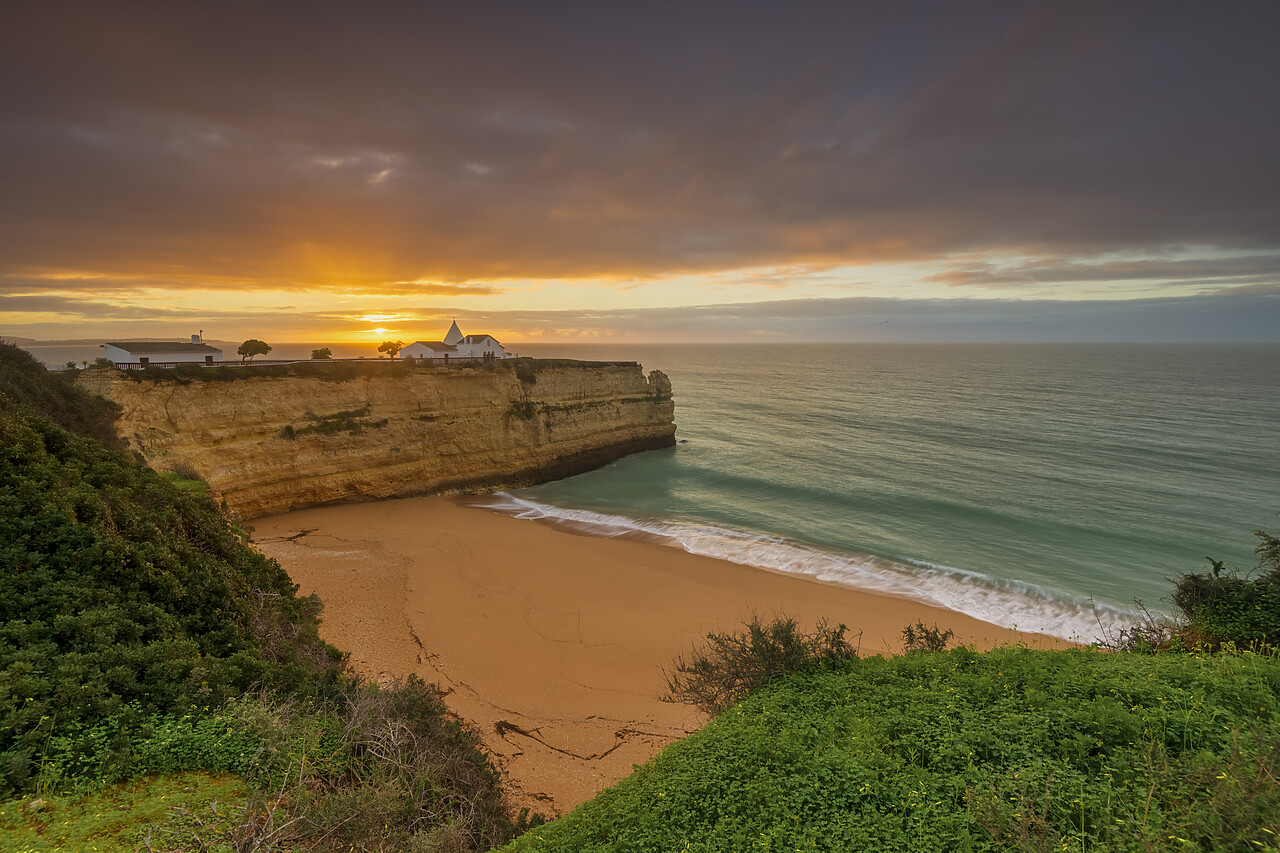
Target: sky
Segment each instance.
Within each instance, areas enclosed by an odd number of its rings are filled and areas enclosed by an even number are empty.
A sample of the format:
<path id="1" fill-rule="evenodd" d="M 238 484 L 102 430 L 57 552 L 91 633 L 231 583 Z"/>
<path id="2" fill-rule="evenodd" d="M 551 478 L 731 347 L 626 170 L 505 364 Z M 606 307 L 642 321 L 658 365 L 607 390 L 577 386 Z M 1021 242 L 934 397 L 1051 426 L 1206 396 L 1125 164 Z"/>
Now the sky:
<path id="1" fill-rule="evenodd" d="M 704 341 L 1136 341 L 1280 343 L 1280 4 L 1273 2 L 742 2 L 155 2 L 41 2 L 0 9 L 0 335 L 41 339 L 156 337 L 320 341 L 439 340 L 450 321 L 509 343 Z"/>

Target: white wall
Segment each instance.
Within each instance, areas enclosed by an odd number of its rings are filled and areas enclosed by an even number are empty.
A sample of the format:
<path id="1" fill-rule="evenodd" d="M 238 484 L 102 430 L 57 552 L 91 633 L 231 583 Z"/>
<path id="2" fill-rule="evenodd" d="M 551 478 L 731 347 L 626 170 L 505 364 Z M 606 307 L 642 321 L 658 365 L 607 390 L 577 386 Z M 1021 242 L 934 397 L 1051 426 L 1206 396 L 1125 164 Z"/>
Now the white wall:
<path id="1" fill-rule="evenodd" d="M 222 361 L 222 353 L 163 352 L 139 354 L 135 354 L 110 344 L 104 344 L 105 357 L 114 364 L 127 363 L 139 363 L 144 356 L 150 364 L 187 363 L 204 363 L 207 355 L 211 355 L 215 363 Z"/>
<path id="2" fill-rule="evenodd" d="M 416 342 L 403 347 L 399 352 L 398 357 L 403 359 L 416 358 L 441 358 L 445 356 L 446 352 L 437 352 L 422 344 Z M 448 352 L 449 358 L 457 357 L 458 353 L 452 352 Z"/>
<path id="3" fill-rule="evenodd" d="M 504 347 L 491 337 L 486 337 L 482 343 L 461 343 L 457 345 L 458 355 L 464 357 L 482 358 L 486 352 L 493 352 L 496 358 L 505 358 L 506 354 Z"/>

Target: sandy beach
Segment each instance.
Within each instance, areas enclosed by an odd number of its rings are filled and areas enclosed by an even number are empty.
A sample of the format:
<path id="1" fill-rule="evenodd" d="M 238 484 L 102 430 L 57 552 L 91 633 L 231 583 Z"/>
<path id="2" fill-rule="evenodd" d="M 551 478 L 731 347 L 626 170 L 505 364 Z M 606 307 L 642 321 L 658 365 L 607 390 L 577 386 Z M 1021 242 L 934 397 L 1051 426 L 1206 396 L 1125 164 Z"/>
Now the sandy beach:
<path id="1" fill-rule="evenodd" d="M 711 631 L 731 631 L 754 611 L 765 617 L 784 612 L 810 625 L 819 618 L 849 625 L 864 655 L 897 652 L 902 627 L 917 620 L 954 629 L 959 640 L 983 646 L 1020 640 L 1033 645 L 1062 646 L 1061 641 L 1013 632 L 952 612 L 906 600 L 862 593 L 697 555 L 661 544 L 584 536 L 439 498 L 420 498 L 307 509 L 254 520 L 254 542 L 288 571 L 304 595 L 316 591 L 325 602 L 322 636 L 348 652 L 355 671 L 382 682 L 414 673 L 440 686 L 450 707 L 479 730 L 519 802 L 547 814 L 561 814 L 627 774 L 667 744 L 699 728 L 705 719 L 691 707 L 661 702 L 665 667 Z"/>

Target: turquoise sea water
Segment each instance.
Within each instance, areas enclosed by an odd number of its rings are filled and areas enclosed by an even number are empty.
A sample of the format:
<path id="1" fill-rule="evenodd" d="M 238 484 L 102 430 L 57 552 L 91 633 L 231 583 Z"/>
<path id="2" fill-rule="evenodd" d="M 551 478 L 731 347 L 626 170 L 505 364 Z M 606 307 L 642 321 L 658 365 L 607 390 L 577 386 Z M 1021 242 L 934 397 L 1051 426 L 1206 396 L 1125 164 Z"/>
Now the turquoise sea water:
<path id="1" fill-rule="evenodd" d="M 918 598 L 1001 624 L 1088 640 L 1099 634 L 1093 606 L 1109 621 L 1124 619 L 1136 597 L 1159 609 L 1177 574 L 1199 570 L 1209 556 L 1246 568 L 1253 565 L 1254 528 L 1280 533 L 1280 347 L 1048 345 L 814 345 L 520 345 L 524 355 L 633 360 L 667 372 L 674 384 L 679 446 L 626 458 L 599 471 L 503 496 L 494 503 L 505 511 L 562 522 L 596 535 L 639 535 L 764 568 Z M 50 365 L 95 356 L 94 348 L 31 348 Z M 316 344 L 296 344 L 287 355 L 305 357 Z"/>
<path id="2" fill-rule="evenodd" d="M 679 446 L 629 457 L 595 472 L 500 497 L 509 513 L 564 520 L 597 535 L 646 534 L 703 553 L 834 583 L 916 597 L 1004 625 L 1089 640 L 1099 634 L 1093 604 L 1107 621 L 1123 619 L 1137 597 L 1159 608 L 1176 574 L 1199 570 L 1209 556 L 1251 568 L 1254 528 L 1280 533 L 1280 347 L 1044 345 L 764 345 L 520 347 L 528 355 L 637 360 L 672 377 Z"/>

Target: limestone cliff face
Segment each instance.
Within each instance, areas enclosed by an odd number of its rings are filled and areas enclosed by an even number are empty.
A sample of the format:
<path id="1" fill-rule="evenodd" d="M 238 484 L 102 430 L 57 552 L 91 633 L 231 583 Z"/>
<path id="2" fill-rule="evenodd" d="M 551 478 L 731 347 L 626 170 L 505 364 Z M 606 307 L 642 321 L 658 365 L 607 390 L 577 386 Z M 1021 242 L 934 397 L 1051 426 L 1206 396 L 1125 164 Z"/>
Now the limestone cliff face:
<path id="1" fill-rule="evenodd" d="M 84 371 L 79 382 L 123 406 L 118 432 L 158 470 L 194 470 L 246 518 L 324 503 L 529 485 L 589 470 L 628 454 L 675 444 L 670 380 L 658 370 L 646 377 L 635 363 L 523 364 L 517 368 L 503 363 L 473 368 L 408 368 L 384 363 L 362 366 L 354 377 L 338 380 L 317 367 L 302 375 L 244 376 L 228 381 L 174 377 L 136 379 L 115 370 Z"/>

